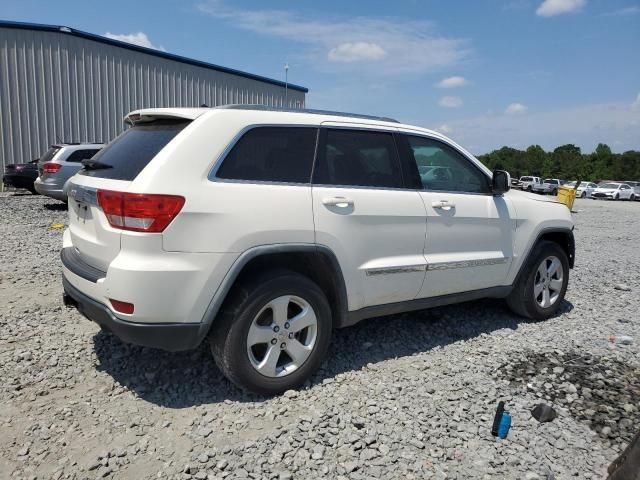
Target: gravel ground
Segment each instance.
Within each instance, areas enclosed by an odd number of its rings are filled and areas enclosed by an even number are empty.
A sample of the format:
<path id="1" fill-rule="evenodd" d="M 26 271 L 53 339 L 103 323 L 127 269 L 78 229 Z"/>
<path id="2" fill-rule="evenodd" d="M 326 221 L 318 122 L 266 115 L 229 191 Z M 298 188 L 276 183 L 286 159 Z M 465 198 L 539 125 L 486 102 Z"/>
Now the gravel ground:
<path id="1" fill-rule="evenodd" d="M 172 354 L 123 344 L 74 312 L 62 307 L 59 259 L 62 231 L 51 226 L 67 220 L 64 207 L 43 197 L 0 193 L 0 478 L 110 478 L 283 479 L 330 478 L 334 479 L 511 478 L 525 479 L 604 478 L 608 467 L 640 424 L 640 237 L 638 233 L 639 203 L 578 200 L 575 207 L 577 258 L 562 315 L 542 323 L 527 322 L 511 314 L 501 302 L 488 300 L 368 321 L 335 333 L 330 358 L 304 389 L 269 400 L 241 393 L 221 376 L 205 347 L 193 352 Z M 514 420 L 506 440 L 496 439 L 489 434 L 497 401 L 504 400 Z M 559 416 L 550 423 L 538 423 L 529 412 L 541 400 L 553 405 Z M 620 333 L 634 337 L 631 345 L 610 344 L 607 337 Z"/>

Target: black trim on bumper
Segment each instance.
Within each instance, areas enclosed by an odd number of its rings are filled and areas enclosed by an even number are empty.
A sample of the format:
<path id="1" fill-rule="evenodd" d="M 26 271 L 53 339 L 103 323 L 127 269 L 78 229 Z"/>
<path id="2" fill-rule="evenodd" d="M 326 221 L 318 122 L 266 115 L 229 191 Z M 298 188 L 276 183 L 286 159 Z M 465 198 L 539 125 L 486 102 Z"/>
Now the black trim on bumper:
<path id="1" fill-rule="evenodd" d="M 179 351 L 195 349 L 202 340 L 198 334 L 201 324 L 182 324 L 178 323 L 158 324 L 148 324 L 129 322 L 118 318 L 104 305 L 85 295 L 76 288 L 63 276 L 64 298 L 65 305 L 76 307 L 82 315 L 110 331 L 124 342 L 169 351 Z"/>
<path id="2" fill-rule="evenodd" d="M 106 277 L 106 273 L 84 262 L 73 247 L 68 247 L 61 250 L 60 255 L 63 265 L 73 273 L 90 282 L 95 283 L 100 279 Z"/>

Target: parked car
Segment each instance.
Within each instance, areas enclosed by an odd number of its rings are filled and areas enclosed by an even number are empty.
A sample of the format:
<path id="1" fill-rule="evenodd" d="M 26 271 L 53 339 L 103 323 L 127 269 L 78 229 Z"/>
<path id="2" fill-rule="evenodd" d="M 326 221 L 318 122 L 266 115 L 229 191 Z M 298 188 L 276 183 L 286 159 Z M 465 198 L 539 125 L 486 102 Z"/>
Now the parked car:
<path id="1" fill-rule="evenodd" d="M 569 210 L 562 204 L 509 189 L 509 173 L 489 170 L 464 149 L 438 133 L 383 118 L 304 110 L 288 111 L 256 106 L 230 106 L 215 108 L 138 110 L 125 118 L 132 126 L 91 159 L 72 180 L 69 190 L 69 226 L 63 236 L 62 262 L 65 302 L 127 342 L 173 351 L 193 349 L 206 340 L 221 371 L 241 388 L 262 394 L 274 394 L 301 385 L 321 364 L 328 350 L 332 329 L 350 326 L 363 319 L 486 297 L 505 299 L 516 314 L 542 320 L 555 314 L 563 300 L 574 259 L 573 224 Z M 447 175 L 423 178 L 418 167 L 430 164 L 446 168 Z"/>
<path id="2" fill-rule="evenodd" d="M 623 181 L 625 182 L 621 182 L 630 186 L 634 191 L 634 196 L 635 200 L 640 200 L 640 181 Z"/>
<path id="3" fill-rule="evenodd" d="M 533 184 L 531 189 L 534 193 L 538 193 L 547 194 L 557 195 L 558 189 L 561 184 L 562 186 L 561 180 L 557 179 L 546 179 L 541 183 Z"/>
<path id="4" fill-rule="evenodd" d="M 42 194 L 64 202 L 67 201 L 68 180 L 80 170 L 83 166 L 82 161 L 92 158 L 104 145 L 95 143 L 62 143 L 53 145 L 48 150 L 40 159 L 38 163 L 38 168 L 39 176 L 36 180 L 34 185 L 36 190 Z"/>
<path id="5" fill-rule="evenodd" d="M 539 184 L 542 182 L 541 181 L 540 177 L 532 176 L 521 176 L 519 182 L 520 183 L 519 187 L 523 190 L 531 192 L 532 190 L 533 185 Z"/>
<path id="6" fill-rule="evenodd" d="M 592 198 L 619 200 L 635 200 L 635 194 L 633 189 L 629 185 L 615 182 L 603 183 L 599 184 L 592 194 Z"/>
<path id="7" fill-rule="evenodd" d="M 517 189 L 521 187 L 521 180 L 513 177 L 511 177 L 511 188 L 515 188 Z"/>
<path id="8" fill-rule="evenodd" d="M 27 163 L 10 164 L 5 166 L 3 177 L 3 184 L 6 186 L 16 188 L 29 190 L 33 194 L 37 193 L 34 187 L 34 182 L 38 176 L 38 170 L 37 166 L 38 158 Z"/>
<path id="9" fill-rule="evenodd" d="M 597 187 L 596 183 L 586 181 L 582 181 L 578 187 L 576 193 L 576 197 L 583 198 L 591 197 L 591 195 Z M 574 188 L 578 181 L 571 181 L 565 185 L 569 187 Z"/>

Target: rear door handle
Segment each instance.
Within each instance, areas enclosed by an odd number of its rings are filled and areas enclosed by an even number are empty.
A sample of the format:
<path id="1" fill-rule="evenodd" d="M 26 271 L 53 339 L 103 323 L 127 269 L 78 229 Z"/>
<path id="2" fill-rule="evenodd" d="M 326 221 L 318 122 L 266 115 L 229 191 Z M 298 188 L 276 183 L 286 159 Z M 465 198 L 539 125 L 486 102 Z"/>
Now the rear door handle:
<path id="1" fill-rule="evenodd" d="M 439 200 L 441 201 L 436 201 L 432 202 L 432 207 L 435 208 L 440 208 L 444 209 L 455 208 L 455 204 L 454 203 L 447 200 Z"/>
<path id="2" fill-rule="evenodd" d="M 328 206 L 334 206 L 344 208 L 355 205 L 352 199 L 345 197 L 327 197 L 322 200 L 323 205 Z"/>

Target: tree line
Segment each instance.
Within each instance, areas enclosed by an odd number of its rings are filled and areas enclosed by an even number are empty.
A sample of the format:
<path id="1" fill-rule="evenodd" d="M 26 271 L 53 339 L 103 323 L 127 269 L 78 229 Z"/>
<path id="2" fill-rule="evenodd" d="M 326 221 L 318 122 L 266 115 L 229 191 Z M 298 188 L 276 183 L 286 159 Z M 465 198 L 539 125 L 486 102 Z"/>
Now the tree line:
<path id="1" fill-rule="evenodd" d="M 640 152 L 632 150 L 619 154 L 613 153 L 608 145 L 600 143 L 593 153 L 582 153 L 580 147 L 570 144 L 560 146 L 551 152 L 547 152 L 540 145 L 533 145 L 524 150 L 520 150 L 505 146 L 499 149 L 477 157 L 481 161 L 490 169 L 499 169 L 508 171 L 512 177 L 517 178 L 528 175 L 546 178 L 558 178 L 568 180 L 574 180 L 578 179 L 591 181 L 606 180 L 635 180 L 640 181 Z"/>

